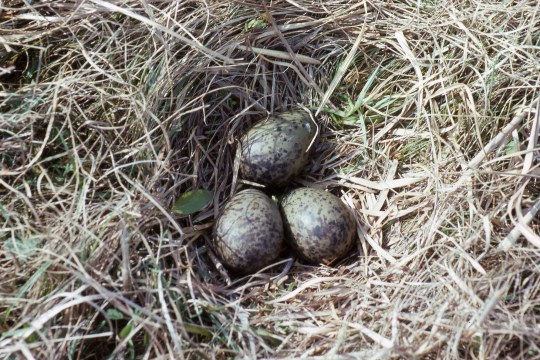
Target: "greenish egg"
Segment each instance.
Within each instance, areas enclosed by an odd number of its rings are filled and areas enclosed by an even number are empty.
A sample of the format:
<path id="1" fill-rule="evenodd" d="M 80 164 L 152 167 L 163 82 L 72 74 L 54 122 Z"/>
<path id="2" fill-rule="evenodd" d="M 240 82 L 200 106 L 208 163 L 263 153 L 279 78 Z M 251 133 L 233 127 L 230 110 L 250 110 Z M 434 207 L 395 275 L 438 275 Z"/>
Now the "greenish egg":
<path id="1" fill-rule="evenodd" d="M 261 191 L 254 189 L 246 189 L 235 194 L 225 205 L 215 223 L 212 244 L 213 250 L 227 268 L 238 273 L 253 273 L 270 264 L 278 257 L 283 246 L 284 240 L 282 219 L 277 204 Z"/>
<path id="2" fill-rule="evenodd" d="M 316 134 L 316 127 L 308 113 L 304 111 L 292 111 L 277 114 L 269 117 L 251 128 L 241 139 L 241 150 L 240 173 L 243 179 L 272 187 L 281 187 L 289 183 L 293 177 L 300 173 L 308 161 L 309 157 L 309 150 Z"/>
<path id="3" fill-rule="evenodd" d="M 298 188 L 287 194 L 281 201 L 281 209 L 286 237 L 292 247 L 301 258 L 311 263 L 323 263 L 328 264 L 349 254 L 355 242 L 356 236 L 356 224 L 354 216 L 350 208 L 345 205 L 338 197 L 321 189 L 309 188 Z"/>

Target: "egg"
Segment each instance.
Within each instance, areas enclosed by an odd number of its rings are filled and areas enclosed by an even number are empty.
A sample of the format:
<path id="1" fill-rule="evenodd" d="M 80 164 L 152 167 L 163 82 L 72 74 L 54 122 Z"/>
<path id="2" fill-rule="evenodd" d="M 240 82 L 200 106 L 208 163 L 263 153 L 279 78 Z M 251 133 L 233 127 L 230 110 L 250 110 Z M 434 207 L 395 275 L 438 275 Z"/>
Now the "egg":
<path id="1" fill-rule="evenodd" d="M 240 174 L 246 180 L 273 187 L 281 187 L 290 182 L 293 177 L 299 174 L 309 159 L 309 149 L 316 134 L 316 127 L 306 111 L 292 111 L 278 114 L 269 117 L 265 120 L 256 124 L 243 136 L 240 142 L 241 149 Z"/>
<path id="2" fill-rule="evenodd" d="M 246 189 L 235 194 L 226 204 L 215 222 L 212 243 L 212 248 L 216 254 L 227 268 L 238 273 L 253 273 L 270 264 L 277 258 L 284 244 L 284 238 L 283 225 L 278 205 L 260 190 L 252 189 Z"/>
<path id="3" fill-rule="evenodd" d="M 285 195 L 281 202 L 280 208 L 282 213 L 286 237 L 291 246 L 301 258 L 311 263 L 330 263 L 349 254 L 356 238 L 356 224 L 354 216 L 350 208 L 345 205 L 338 197 L 321 189 L 309 188 L 298 188 Z"/>

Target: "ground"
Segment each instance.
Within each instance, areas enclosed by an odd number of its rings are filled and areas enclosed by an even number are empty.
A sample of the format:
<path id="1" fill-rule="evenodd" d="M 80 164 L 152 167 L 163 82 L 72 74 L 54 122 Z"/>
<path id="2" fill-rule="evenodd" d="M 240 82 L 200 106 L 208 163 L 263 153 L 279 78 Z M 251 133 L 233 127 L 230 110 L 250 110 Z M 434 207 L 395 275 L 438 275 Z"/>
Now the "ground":
<path id="1" fill-rule="evenodd" d="M 38 1 L 6 0 L 0 1 L 0 354 L 3 358 L 134 359 L 175 358 L 266 358 L 351 359 L 426 358 L 431 359 L 540 358 L 540 330 L 539 141 L 540 125 L 540 6 L 537 1 L 266 1 L 186 1 L 130 0 Z M 239 139 L 258 119 L 293 108 L 311 112 L 320 130 L 308 165 L 291 185 L 323 188 L 340 197 L 355 213 L 359 242 L 347 258 L 328 265 L 307 265 L 285 249 L 275 265 L 254 275 L 238 276 L 224 269 L 209 247 L 214 220 L 235 191 L 247 186 L 237 171 L 236 152 Z M 177 201 L 193 192 L 212 196 L 184 215 L 174 210 Z"/>

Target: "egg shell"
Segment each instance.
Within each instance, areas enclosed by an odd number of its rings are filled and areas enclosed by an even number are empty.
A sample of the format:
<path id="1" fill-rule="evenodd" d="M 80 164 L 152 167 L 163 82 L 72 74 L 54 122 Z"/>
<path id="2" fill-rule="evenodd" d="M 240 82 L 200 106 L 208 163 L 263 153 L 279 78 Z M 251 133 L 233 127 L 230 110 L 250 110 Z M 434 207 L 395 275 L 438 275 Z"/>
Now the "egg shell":
<path id="1" fill-rule="evenodd" d="M 323 263 L 327 264 L 349 254 L 356 238 L 356 224 L 354 216 L 350 208 L 345 205 L 338 197 L 321 189 L 309 188 L 299 188 L 290 192 L 282 199 L 281 207 L 286 237 L 291 246 L 301 258 L 311 263 Z"/>
<path id="2" fill-rule="evenodd" d="M 274 187 L 281 187 L 290 182 L 292 178 L 301 172 L 309 158 L 308 150 L 316 132 L 316 128 L 309 115 L 304 111 L 294 111 L 277 114 L 269 117 L 265 120 L 256 124 L 241 138 L 241 150 L 240 173 L 243 178 L 257 183 Z"/>
<path id="3" fill-rule="evenodd" d="M 255 272 L 272 263 L 278 256 L 284 244 L 283 224 L 277 204 L 261 191 L 254 189 L 246 189 L 235 194 L 225 205 L 214 226 L 214 234 L 212 244 L 213 250 L 227 268 L 238 273 L 250 273 Z"/>

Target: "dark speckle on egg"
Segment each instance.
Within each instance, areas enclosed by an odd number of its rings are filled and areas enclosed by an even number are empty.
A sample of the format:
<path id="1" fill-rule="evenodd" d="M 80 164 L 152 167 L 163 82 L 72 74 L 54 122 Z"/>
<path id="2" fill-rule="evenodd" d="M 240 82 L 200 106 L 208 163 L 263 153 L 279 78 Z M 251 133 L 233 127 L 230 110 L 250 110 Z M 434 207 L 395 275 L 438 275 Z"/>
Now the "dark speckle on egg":
<path id="1" fill-rule="evenodd" d="M 299 188 L 290 192 L 282 199 L 281 206 L 286 237 L 293 249 L 305 260 L 312 263 L 329 263 L 346 255 L 350 252 L 356 238 L 356 223 L 352 211 L 337 197 L 332 194 L 320 189 L 308 188 Z"/>
<path id="2" fill-rule="evenodd" d="M 308 149 L 315 134 L 315 127 L 307 113 L 303 111 L 292 111 L 271 116 L 252 127 L 241 139 L 240 175 L 245 179 L 274 187 L 280 187 L 285 185 L 300 172 L 307 162 L 309 156 Z"/>

